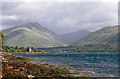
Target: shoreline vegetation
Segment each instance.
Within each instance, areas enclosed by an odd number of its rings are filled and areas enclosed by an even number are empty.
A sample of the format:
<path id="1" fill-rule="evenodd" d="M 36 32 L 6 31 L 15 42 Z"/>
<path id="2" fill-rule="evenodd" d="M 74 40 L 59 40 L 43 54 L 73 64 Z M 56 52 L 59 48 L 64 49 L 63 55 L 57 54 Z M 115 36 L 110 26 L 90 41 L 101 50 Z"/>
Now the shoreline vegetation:
<path id="1" fill-rule="evenodd" d="M 15 46 L 17 47 L 9 46 L 3 46 L 2 52 L 13 53 L 48 53 L 44 50 L 39 50 L 33 47 L 23 47 L 25 46 L 21 47 Z"/>
<path id="2" fill-rule="evenodd" d="M 80 74 L 80 72 L 70 72 L 70 71 L 75 69 L 73 68 L 61 68 L 57 66 L 46 64 L 38 64 L 40 65 L 31 63 L 29 62 L 34 60 L 34 59 L 22 57 L 12 55 L 9 53 L 3 53 L 2 56 L 3 54 L 2 59 L 2 77 L 3 79 L 8 78 L 8 79 L 15 78 L 15 77 L 18 78 L 28 78 L 47 79 L 45 78 L 50 79 L 54 79 L 52 78 L 57 79 L 114 79 L 116 78 L 102 77 L 88 77 L 82 76 L 84 77 L 80 76 L 81 77 L 77 76 L 70 75 L 72 74 Z"/>
<path id="3" fill-rule="evenodd" d="M 48 53 L 44 51 L 45 52 L 4 52 L 6 53 L 10 53 L 8 54 L 13 53 Z"/>
<path id="4" fill-rule="evenodd" d="M 93 49 L 92 50 L 91 46 L 79 47 L 74 46 L 60 47 L 45 48 L 41 48 L 27 47 L 21 47 L 15 46 L 17 47 L 7 46 L 3 46 L 2 52 L 15 53 L 54 53 L 52 52 L 61 53 L 68 53 L 72 52 L 77 53 L 86 53 L 90 52 L 94 53 L 98 52 L 97 53 L 101 52 L 102 53 L 109 53 L 118 52 L 118 49 L 117 48 L 113 49 L 115 48 L 111 49 L 107 49 L 107 46 L 106 48 L 103 52 L 103 50 L 98 50 L 98 47 L 97 47 Z"/>

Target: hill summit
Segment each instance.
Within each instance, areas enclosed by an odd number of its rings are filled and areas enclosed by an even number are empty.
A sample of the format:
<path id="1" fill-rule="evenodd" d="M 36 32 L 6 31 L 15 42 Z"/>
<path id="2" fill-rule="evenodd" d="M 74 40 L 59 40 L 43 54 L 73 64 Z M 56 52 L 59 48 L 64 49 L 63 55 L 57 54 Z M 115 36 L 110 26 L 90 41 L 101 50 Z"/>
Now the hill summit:
<path id="1" fill-rule="evenodd" d="M 30 46 L 38 48 L 43 47 L 53 47 L 64 46 L 67 44 L 62 43 L 59 39 L 57 35 L 48 29 L 39 24 L 40 23 L 34 22 L 29 22 L 31 23 L 24 24 L 20 26 L 13 27 L 5 30 L 3 30 L 3 32 L 5 35 L 5 45 L 12 46 L 21 46 L 28 47 Z"/>
<path id="2" fill-rule="evenodd" d="M 113 48 L 117 48 L 118 46 L 118 32 L 119 34 L 118 30 L 119 26 L 108 26 L 106 27 L 105 27 L 96 31 L 91 33 L 87 36 L 83 38 L 78 41 L 75 42 L 71 45 L 76 46 L 98 46 L 96 45 L 100 46 L 103 46 L 104 49 L 106 45 L 107 49 L 109 47 Z"/>

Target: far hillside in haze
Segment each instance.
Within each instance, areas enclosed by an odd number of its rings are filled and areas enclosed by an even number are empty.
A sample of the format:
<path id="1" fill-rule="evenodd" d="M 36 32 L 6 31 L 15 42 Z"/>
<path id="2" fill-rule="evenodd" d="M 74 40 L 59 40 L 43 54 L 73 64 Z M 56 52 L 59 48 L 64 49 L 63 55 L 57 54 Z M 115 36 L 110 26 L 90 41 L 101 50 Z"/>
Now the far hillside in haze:
<path id="1" fill-rule="evenodd" d="M 81 53 L 79 52 L 83 53 L 88 52 L 86 53 L 94 52 L 92 53 L 97 52 L 95 53 L 103 52 L 107 53 L 114 52 L 114 53 L 119 51 L 118 48 L 119 41 L 118 40 L 119 31 L 118 30 L 119 26 L 109 26 L 102 28 L 96 31 L 90 33 L 88 36 L 84 37 L 81 39 L 77 41 L 66 47 L 56 48 L 52 48 L 44 49 L 45 51 L 50 52 L 56 52 L 60 53 L 59 52 L 63 53 L 64 51 L 65 53 L 68 52 L 66 53 L 75 52 Z"/>
<path id="2" fill-rule="evenodd" d="M 60 35 L 61 38 L 65 43 L 70 44 L 81 39 L 82 38 L 90 34 L 90 32 L 86 30 L 82 30 L 78 31 L 70 33 Z"/>

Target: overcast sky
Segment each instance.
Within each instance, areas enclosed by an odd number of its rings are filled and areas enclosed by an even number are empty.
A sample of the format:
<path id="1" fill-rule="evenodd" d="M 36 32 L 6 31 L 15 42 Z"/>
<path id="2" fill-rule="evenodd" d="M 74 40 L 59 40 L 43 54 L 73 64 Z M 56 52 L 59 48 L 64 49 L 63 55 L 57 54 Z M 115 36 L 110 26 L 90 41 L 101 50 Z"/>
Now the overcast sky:
<path id="1" fill-rule="evenodd" d="M 2 5 L 2 21 L 3 29 L 9 28 L 14 26 L 18 26 L 29 22 L 38 22 L 44 27 L 46 27 L 54 32 L 58 34 L 61 34 L 68 33 L 81 30 L 85 30 L 94 31 L 103 27 L 111 25 L 117 25 L 118 23 L 118 10 L 117 12 L 118 6 L 116 2 L 79 2 L 29 2 L 28 0 L 24 2 L 3 2 Z M 1 18 L 1 14 L 0 16 Z"/>

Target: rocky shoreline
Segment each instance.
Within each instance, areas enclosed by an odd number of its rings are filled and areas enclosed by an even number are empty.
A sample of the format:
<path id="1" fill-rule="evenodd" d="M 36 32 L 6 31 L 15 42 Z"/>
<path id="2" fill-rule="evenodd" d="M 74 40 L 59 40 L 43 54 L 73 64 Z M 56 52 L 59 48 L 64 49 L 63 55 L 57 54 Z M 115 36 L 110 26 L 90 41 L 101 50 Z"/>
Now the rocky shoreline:
<path id="1" fill-rule="evenodd" d="M 20 57 L 12 55 L 8 53 L 3 53 L 2 56 L 2 78 L 4 79 L 9 78 L 7 79 L 16 78 L 28 78 L 47 79 L 45 78 L 49 79 L 47 78 L 54 79 L 67 79 L 65 78 L 70 79 L 115 79 L 117 78 L 98 77 L 94 78 L 96 77 L 75 77 L 70 75 L 72 74 L 74 74 L 69 71 L 72 69 L 66 68 L 62 68 L 54 66 L 43 64 L 39 65 L 28 62 L 34 59 Z"/>
<path id="2" fill-rule="evenodd" d="M 2 69 L 2 76 L 3 78 L 8 77 L 27 77 L 25 78 L 29 77 L 27 78 L 31 77 L 35 78 L 36 77 L 62 77 L 69 76 L 69 70 L 62 68 L 56 67 L 55 69 L 53 66 L 39 65 L 39 66 L 35 64 L 31 63 L 28 62 L 32 59 L 26 58 L 24 58 L 16 56 L 10 54 L 4 53 L 3 55 L 2 62 L 2 66 L 3 64 Z"/>

